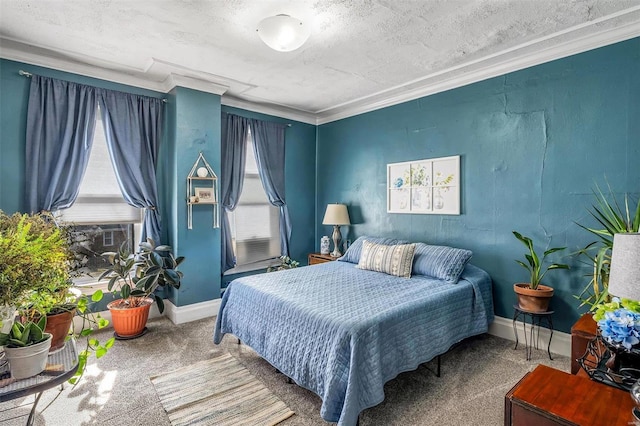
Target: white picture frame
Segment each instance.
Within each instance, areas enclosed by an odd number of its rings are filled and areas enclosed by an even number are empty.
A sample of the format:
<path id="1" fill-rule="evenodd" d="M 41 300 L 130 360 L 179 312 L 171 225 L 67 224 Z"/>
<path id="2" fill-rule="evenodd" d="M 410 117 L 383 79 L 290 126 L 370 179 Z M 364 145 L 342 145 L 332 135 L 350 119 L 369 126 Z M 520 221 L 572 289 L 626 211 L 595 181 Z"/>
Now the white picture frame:
<path id="1" fill-rule="evenodd" d="M 460 215 L 460 155 L 454 156 L 417 160 L 398 163 L 391 163 L 387 165 L 387 213 L 424 214 Z"/>
<path id="2" fill-rule="evenodd" d="M 195 195 L 198 199 L 198 203 L 207 204 L 212 204 L 216 202 L 215 192 L 212 187 L 195 187 L 194 190 Z"/>

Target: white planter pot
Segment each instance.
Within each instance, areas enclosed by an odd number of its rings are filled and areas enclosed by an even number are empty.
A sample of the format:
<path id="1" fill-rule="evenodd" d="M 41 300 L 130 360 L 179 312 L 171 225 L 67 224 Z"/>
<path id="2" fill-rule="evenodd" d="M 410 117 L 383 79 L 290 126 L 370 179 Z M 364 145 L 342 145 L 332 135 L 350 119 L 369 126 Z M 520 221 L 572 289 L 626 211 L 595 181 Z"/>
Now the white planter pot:
<path id="1" fill-rule="evenodd" d="M 46 367 L 49 350 L 51 345 L 52 335 L 47 333 L 49 337 L 45 341 L 31 346 L 16 348 L 5 347 L 5 353 L 10 365 L 11 376 L 16 379 L 25 379 L 36 375 L 42 372 Z"/>

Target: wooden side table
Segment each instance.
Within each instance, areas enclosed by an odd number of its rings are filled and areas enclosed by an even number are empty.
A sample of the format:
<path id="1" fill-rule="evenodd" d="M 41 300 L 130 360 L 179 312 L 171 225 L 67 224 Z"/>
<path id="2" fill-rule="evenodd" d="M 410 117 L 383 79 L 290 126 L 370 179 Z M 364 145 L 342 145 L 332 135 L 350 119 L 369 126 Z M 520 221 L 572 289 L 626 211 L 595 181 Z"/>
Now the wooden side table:
<path id="1" fill-rule="evenodd" d="M 597 325 L 593 318 L 591 313 L 586 313 L 580 317 L 580 319 L 571 327 L 571 374 L 577 374 L 582 370 L 577 360 L 585 354 L 588 343 L 596 337 Z"/>
<path id="2" fill-rule="evenodd" d="M 308 256 L 308 265 L 312 265 L 317 264 L 333 261 L 334 261 L 338 258 L 332 256 L 328 254 L 312 253 L 311 252 Z"/>
<path id="3" fill-rule="evenodd" d="M 504 426 L 514 426 L 585 425 L 629 426 L 634 424 L 632 412 L 634 404 L 629 392 L 625 391 L 542 365 L 538 365 L 536 369 L 524 376 L 505 396 L 505 405 Z"/>

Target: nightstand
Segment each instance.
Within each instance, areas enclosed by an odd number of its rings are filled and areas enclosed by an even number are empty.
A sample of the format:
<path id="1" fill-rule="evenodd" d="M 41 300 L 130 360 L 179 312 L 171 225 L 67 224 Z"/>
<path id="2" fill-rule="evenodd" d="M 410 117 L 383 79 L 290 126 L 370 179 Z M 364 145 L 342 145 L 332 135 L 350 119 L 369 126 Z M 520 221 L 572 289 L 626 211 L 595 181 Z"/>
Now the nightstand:
<path id="1" fill-rule="evenodd" d="M 328 254 L 312 253 L 308 255 L 308 265 L 318 264 L 328 262 L 334 261 L 339 258 L 333 257 Z"/>
<path id="2" fill-rule="evenodd" d="M 505 407 L 504 426 L 549 426 L 553 425 L 576 426 L 593 426 L 597 425 L 618 426 L 634 425 L 632 411 L 634 404 L 629 392 L 542 365 L 538 365 L 534 370 L 523 377 L 505 396 Z"/>

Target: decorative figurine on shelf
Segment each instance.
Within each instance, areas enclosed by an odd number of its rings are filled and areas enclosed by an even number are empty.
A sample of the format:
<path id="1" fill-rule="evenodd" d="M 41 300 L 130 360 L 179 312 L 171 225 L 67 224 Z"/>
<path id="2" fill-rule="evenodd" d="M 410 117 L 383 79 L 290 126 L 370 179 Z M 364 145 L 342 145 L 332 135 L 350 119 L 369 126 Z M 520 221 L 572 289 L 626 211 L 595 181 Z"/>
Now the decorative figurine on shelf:
<path id="1" fill-rule="evenodd" d="M 208 171 L 206 167 L 199 167 L 196 172 L 198 177 L 199 177 L 203 178 L 208 176 Z"/>

